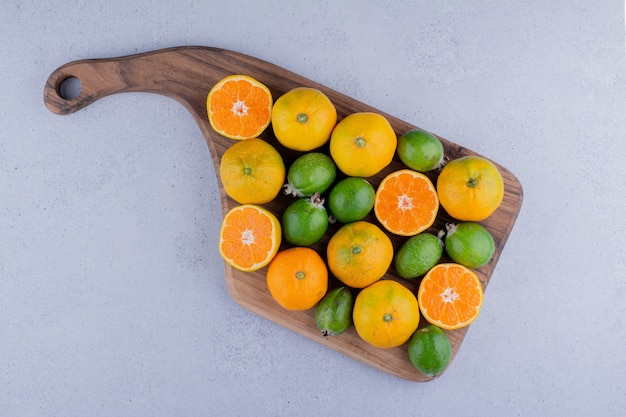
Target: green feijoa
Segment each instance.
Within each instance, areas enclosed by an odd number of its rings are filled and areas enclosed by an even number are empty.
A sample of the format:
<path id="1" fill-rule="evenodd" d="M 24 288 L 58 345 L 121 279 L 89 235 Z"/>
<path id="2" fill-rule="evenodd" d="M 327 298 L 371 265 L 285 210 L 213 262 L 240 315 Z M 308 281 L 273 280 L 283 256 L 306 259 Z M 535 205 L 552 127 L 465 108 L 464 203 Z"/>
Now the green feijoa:
<path id="1" fill-rule="evenodd" d="M 325 234 L 328 228 L 328 215 L 324 206 L 324 200 L 317 192 L 313 196 L 300 198 L 292 202 L 284 211 L 281 219 L 281 223 L 284 239 L 290 243 L 299 246 L 310 246 L 318 242 Z"/>
<path id="2" fill-rule="evenodd" d="M 329 155 L 319 152 L 311 152 L 298 157 L 290 166 L 287 173 L 287 179 L 288 183 L 284 185 L 285 193 L 298 197 L 310 197 L 316 192 L 322 194 L 331 186 L 335 179 L 337 170 L 335 164 Z"/>
<path id="3" fill-rule="evenodd" d="M 325 336 L 336 336 L 346 331 L 352 325 L 352 311 L 354 302 L 352 294 L 347 287 L 338 287 L 328 292 L 320 302 L 316 308 L 315 321 L 318 328 Z"/>
<path id="4" fill-rule="evenodd" d="M 438 263 L 443 254 L 443 246 L 441 240 L 432 233 L 424 232 L 413 236 L 403 243 L 394 258 L 394 266 L 399 275 L 404 278 L 415 278 L 425 274 L 429 270 Z"/>
<path id="5" fill-rule="evenodd" d="M 444 244 L 446 252 L 452 260 L 469 268 L 478 268 L 487 264 L 491 259 L 495 251 L 495 243 L 493 237 L 488 230 L 481 225 L 474 222 L 462 222 L 457 224 L 447 224 Z"/>
<path id="6" fill-rule="evenodd" d="M 446 368 L 450 361 L 452 353 L 452 349 L 450 341 L 446 333 L 439 327 L 432 325 L 427 325 L 416 330 L 409 340 L 408 345 L 408 352 L 410 360 L 413 365 L 418 371 L 427 376 L 433 378 L 439 376 Z"/>

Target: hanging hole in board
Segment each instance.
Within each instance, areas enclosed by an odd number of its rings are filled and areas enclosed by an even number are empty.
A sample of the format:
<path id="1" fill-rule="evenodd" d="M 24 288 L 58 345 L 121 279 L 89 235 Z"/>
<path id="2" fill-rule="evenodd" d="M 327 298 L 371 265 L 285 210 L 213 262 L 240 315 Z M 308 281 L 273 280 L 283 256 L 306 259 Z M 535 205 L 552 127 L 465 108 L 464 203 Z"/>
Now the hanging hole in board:
<path id="1" fill-rule="evenodd" d="M 77 77 L 71 76 L 61 82 L 58 89 L 58 92 L 61 98 L 65 100 L 72 100 L 78 97 L 82 90 L 82 83 Z"/>

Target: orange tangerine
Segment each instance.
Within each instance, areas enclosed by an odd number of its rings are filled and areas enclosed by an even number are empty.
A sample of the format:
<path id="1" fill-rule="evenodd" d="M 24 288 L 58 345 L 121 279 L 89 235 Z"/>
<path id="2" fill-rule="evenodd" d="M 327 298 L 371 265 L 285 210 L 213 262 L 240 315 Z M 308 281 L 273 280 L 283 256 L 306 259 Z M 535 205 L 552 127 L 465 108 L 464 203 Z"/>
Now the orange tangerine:
<path id="1" fill-rule="evenodd" d="M 373 176 L 391 163 L 397 146 L 397 137 L 389 121 L 381 114 L 370 112 L 360 112 L 348 115 L 338 123 L 333 130 L 330 140 L 330 154 L 340 170 L 348 176 L 365 177 Z"/>
<path id="2" fill-rule="evenodd" d="M 334 275 L 345 284 L 354 288 L 363 288 L 382 278 L 390 266 L 393 259 L 393 246 L 391 240 L 377 225 L 364 221 L 357 221 L 342 226 L 330 239 L 327 246 L 327 260 L 329 268 Z"/>
<path id="3" fill-rule="evenodd" d="M 403 169 L 391 173 L 382 180 L 376 192 L 374 208 L 376 217 L 385 228 L 395 234 L 403 236 L 413 236 L 427 229 L 434 223 L 439 207 L 439 202 L 436 189 L 428 177 L 421 173 L 407 169 Z"/>
<path id="4" fill-rule="evenodd" d="M 449 161 L 444 167 L 437 178 L 437 191 L 442 207 L 455 219 L 467 221 L 481 221 L 490 216 L 501 204 L 504 194 L 504 184 L 503 179 L 498 169 L 491 161 L 479 156 L 466 156 Z"/>
<path id="5" fill-rule="evenodd" d="M 399 346 L 406 342 L 416 330 L 419 324 L 420 316 L 417 299 L 413 293 L 406 287 L 394 280 L 380 280 L 361 290 L 355 300 L 353 311 L 353 320 L 356 331 L 361 338 L 374 346 L 386 349 Z"/>
<path id="6" fill-rule="evenodd" d="M 337 113 L 334 105 L 324 93 L 316 89 L 307 87 L 297 87 L 280 96 L 276 101 L 272 109 L 271 116 L 272 128 L 278 141 L 287 148 L 299 151 L 309 151 L 324 145 L 329 139 L 337 120 Z"/>
<path id="7" fill-rule="evenodd" d="M 320 255 L 313 249 L 306 247 L 295 247 L 278 252 L 269 265 L 266 278 L 268 288 L 272 297 L 284 308 L 290 310 L 307 310 L 315 306 L 326 294 L 328 286 L 328 271 L 326 265 Z"/>
<path id="8" fill-rule="evenodd" d="M 425 319 L 432 324 L 447 330 L 452 330 L 468 326 L 478 317 L 483 301 L 483 289 L 478 277 L 473 271 L 466 267 L 455 263 L 443 263 L 435 266 L 425 275 L 420 284 L 417 297 L 420 309 Z"/>
<path id="9" fill-rule="evenodd" d="M 252 138 L 247 140 L 235 143 L 226 150 L 222 156 L 219 169 L 221 182 L 227 195 L 232 198 L 240 204 L 264 204 L 273 200 L 281 190 L 284 183 L 286 172 L 285 166 L 282 158 L 278 151 L 270 144 L 259 138 Z"/>
<path id="10" fill-rule="evenodd" d="M 256 137 L 266 129 L 270 122 L 273 99 L 271 93 L 267 86 L 250 76 L 237 74 L 228 76 L 216 83 L 207 96 L 207 111 L 210 124 L 217 133 L 232 139 L 241 140 Z"/>
<path id="11" fill-rule="evenodd" d="M 254 271 L 267 266 L 277 252 L 281 242 L 281 227 L 277 218 L 270 212 L 263 208 L 253 205 L 240 205 L 229 210 L 224 217 L 221 226 L 219 240 L 219 252 L 226 262 L 235 268 L 244 271 Z"/>

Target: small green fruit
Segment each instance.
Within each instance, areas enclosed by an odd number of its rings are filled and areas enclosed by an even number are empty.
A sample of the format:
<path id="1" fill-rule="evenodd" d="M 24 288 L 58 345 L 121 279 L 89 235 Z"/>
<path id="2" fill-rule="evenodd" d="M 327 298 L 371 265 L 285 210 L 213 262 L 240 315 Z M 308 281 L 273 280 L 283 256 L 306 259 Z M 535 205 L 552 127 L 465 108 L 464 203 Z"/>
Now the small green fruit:
<path id="1" fill-rule="evenodd" d="M 402 162 L 410 168 L 420 172 L 425 172 L 433 170 L 442 165 L 444 153 L 444 149 L 440 140 L 432 134 L 426 131 L 419 129 L 410 129 L 398 138 L 397 152 Z"/>
<path id="2" fill-rule="evenodd" d="M 418 329 L 411 337 L 408 343 L 408 353 L 411 362 L 416 369 L 423 374 L 429 377 L 437 377 L 445 370 L 449 363 L 451 358 L 452 350 L 451 344 L 447 335 L 443 330 L 436 326 L 432 325 L 428 325 Z"/>
<path id="3" fill-rule="evenodd" d="M 374 206 L 375 196 L 375 191 L 372 185 L 366 179 L 359 177 L 347 177 L 336 184 L 331 190 L 328 196 L 328 206 L 330 214 L 338 221 L 345 224 L 361 220 L 367 216 Z"/>
<path id="4" fill-rule="evenodd" d="M 423 232 L 408 239 L 400 248 L 397 252 L 394 258 L 394 266 L 399 275 L 404 278 L 416 278 L 424 274 L 440 261 L 443 251 L 443 246 L 441 240 L 433 234 L 427 232 Z"/>
<path id="5" fill-rule="evenodd" d="M 346 287 L 338 287 L 327 293 L 317 306 L 315 317 L 316 324 L 319 330 L 326 336 L 336 336 L 345 332 L 351 326 L 352 322 L 353 297 L 351 291 Z"/>
<path id="6" fill-rule="evenodd" d="M 325 192 L 335 180 L 337 170 L 335 164 L 329 156 L 320 152 L 312 152 L 303 155 L 296 159 L 289 168 L 287 175 L 287 179 L 288 183 L 284 185 L 285 193 L 298 197 L 310 197 L 316 192 L 321 194 Z"/>
<path id="7" fill-rule="evenodd" d="M 495 251 L 495 242 L 490 232 L 481 225 L 473 222 L 464 222 L 456 224 L 446 224 L 446 234 L 444 240 L 445 251 L 452 260 L 469 268 L 478 268 L 487 264 L 491 259 Z"/>
<path id="8" fill-rule="evenodd" d="M 310 246 L 318 242 L 325 234 L 328 228 L 328 215 L 323 205 L 324 201 L 317 192 L 309 198 L 300 198 L 291 203 L 284 211 L 281 221 L 283 236 L 286 241 L 297 246 Z"/>

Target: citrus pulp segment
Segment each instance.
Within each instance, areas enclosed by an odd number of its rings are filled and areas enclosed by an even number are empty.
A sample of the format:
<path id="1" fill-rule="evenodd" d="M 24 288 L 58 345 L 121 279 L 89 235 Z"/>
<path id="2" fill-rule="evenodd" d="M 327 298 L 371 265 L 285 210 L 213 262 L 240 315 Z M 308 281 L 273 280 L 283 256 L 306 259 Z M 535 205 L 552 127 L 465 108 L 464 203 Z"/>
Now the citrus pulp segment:
<path id="1" fill-rule="evenodd" d="M 272 95 L 267 86 L 250 76 L 237 74 L 225 77 L 213 86 L 207 97 L 207 111 L 210 124 L 217 133 L 232 139 L 241 140 L 256 137 L 262 133 L 270 123 L 272 104 Z"/>
<path id="2" fill-rule="evenodd" d="M 439 202 L 436 189 L 428 177 L 421 173 L 407 169 L 401 169 L 386 176 L 381 182 L 376 192 L 374 211 L 378 220 L 386 229 L 395 234 L 403 236 L 413 236 L 427 229 L 434 223 L 439 207 Z"/>
<path id="3" fill-rule="evenodd" d="M 467 267 L 454 263 L 443 263 L 435 266 L 423 277 L 418 290 L 418 302 L 423 316 L 430 323 L 447 330 L 452 330 L 468 326 L 478 317 L 483 301 L 483 288 L 477 275 Z"/>
<path id="4" fill-rule="evenodd" d="M 227 263 L 239 270 L 248 272 L 260 269 L 268 265 L 277 252 L 281 242 L 281 226 L 275 215 L 263 208 L 253 205 L 240 205 L 229 210 L 224 217 L 221 226 L 218 246 L 220 254 Z"/>

